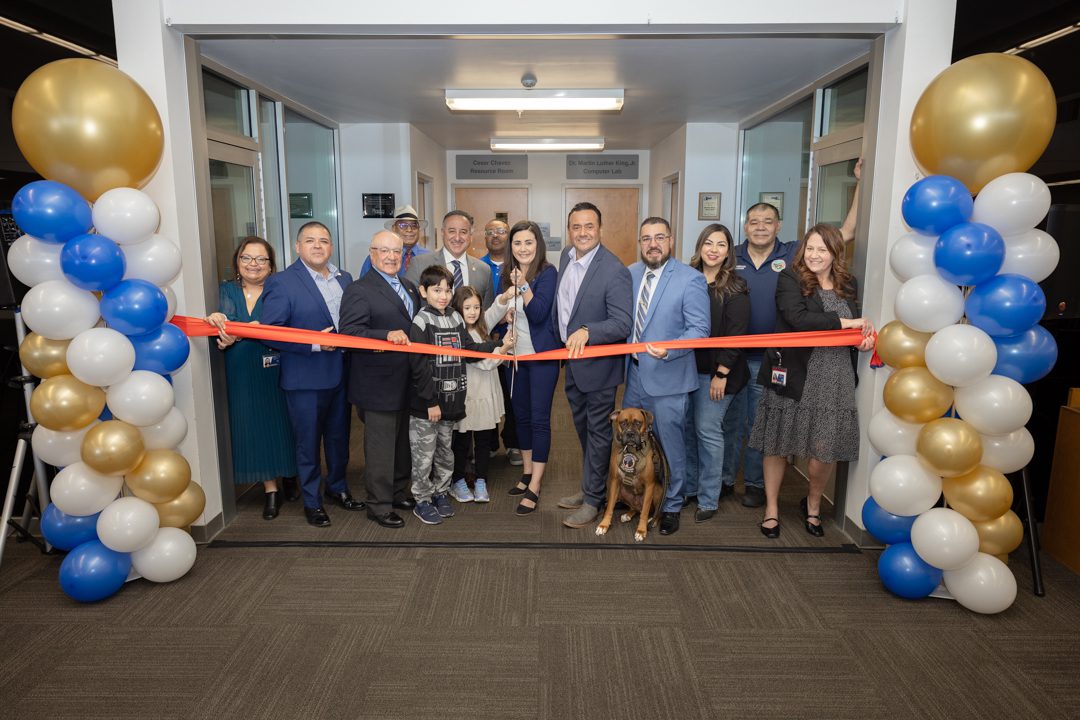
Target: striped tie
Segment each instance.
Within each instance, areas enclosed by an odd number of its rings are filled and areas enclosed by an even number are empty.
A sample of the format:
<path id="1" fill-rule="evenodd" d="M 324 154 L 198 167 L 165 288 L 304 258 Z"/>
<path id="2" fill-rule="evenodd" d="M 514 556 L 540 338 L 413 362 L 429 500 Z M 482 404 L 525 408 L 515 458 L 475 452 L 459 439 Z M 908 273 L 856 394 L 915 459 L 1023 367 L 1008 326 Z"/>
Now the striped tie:
<path id="1" fill-rule="evenodd" d="M 651 296 L 651 286 L 654 275 L 651 270 L 644 275 L 644 280 L 637 307 L 635 320 L 634 335 L 634 341 L 638 342 L 642 334 Z"/>
<path id="2" fill-rule="evenodd" d="M 463 285 L 463 278 L 461 270 L 461 264 L 459 260 L 452 260 L 453 270 L 453 288 L 455 291 Z"/>
<path id="3" fill-rule="evenodd" d="M 396 277 L 391 280 L 392 286 L 401 299 L 411 318 L 413 314 L 412 302 L 398 279 Z"/>
<path id="4" fill-rule="evenodd" d="M 409 248 L 404 251 L 403 268 L 402 272 L 407 271 L 413 254 L 413 248 Z"/>

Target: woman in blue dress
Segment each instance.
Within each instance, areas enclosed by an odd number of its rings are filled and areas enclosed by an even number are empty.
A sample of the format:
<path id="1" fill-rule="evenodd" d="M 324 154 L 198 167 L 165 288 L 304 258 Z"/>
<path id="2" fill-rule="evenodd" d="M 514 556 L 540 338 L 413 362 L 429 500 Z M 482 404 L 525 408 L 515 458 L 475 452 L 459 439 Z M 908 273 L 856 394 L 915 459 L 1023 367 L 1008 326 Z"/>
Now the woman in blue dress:
<path id="1" fill-rule="evenodd" d="M 276 269 L 274 250 L 267 241 L 250 235 L 242 240 L 233 257 L 234 280 L 223 282 L 219 289 L 220 311 L 212 314 L 205 320 L 219 329 L 218 347 L 225 352 L 234 484 L 241 485 L 263 482 L 265 500 L 263 517 L 269 520 L 278 516 L 281 500 L 277 478 L 284 478 L 289 499 L 297 498 L 295 444 L 288 418 L 284 395 L 279 384 L 278 353 L 255 340 L 237 338 L 225 333 L 224 321 L 258 323 L 261 316 L 263 283 Z"/>

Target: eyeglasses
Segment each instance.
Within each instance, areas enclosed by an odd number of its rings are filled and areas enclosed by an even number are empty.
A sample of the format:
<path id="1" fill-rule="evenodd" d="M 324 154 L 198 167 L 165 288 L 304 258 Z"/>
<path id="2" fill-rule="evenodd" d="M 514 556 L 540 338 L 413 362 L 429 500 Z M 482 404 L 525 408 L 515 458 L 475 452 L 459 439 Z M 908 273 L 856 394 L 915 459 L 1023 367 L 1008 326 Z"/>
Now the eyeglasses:
<path id="1" fill-rule="evenodd" d="M 503 228 L 497 228 L 499 229 L 485 230 L 485 236 L 489 237 L 500 236 L 504 236 L 508 234 L 507 230 Z"/>
<path id="2" fill-rule="evenodd" d="M 400 229 L 407 230 L 415 230 L 419 229 L 419 223 L 415 221 L 399 221 L 394 224 L 395 227 Z"/>
<path id="3" fill-rule="evenodd" d="M 245 265 L 255 264 L 261 267 L 268 265 L 270 261 L 270 258 L 266 256 L 259 256 L 257 257 L 244 254 L 239 256 L 239 261 Z"/>
<path id="4" fill-rule="evenodd" d="M 396 256 L 400 256 L 403 254 L 403 250 L 399 248 L 372 247 L 371 250 L 377 253 L 381 256 L 386 256 L 391 255 Z"/>
<path id="5" fill-rule="evenodd" d="M 649 245 L 653 243 L 662 244 L 672 236 L 668 234 L 659 234 L 652 236 L 643 236 L 638 239 L 641 245 Z"/>

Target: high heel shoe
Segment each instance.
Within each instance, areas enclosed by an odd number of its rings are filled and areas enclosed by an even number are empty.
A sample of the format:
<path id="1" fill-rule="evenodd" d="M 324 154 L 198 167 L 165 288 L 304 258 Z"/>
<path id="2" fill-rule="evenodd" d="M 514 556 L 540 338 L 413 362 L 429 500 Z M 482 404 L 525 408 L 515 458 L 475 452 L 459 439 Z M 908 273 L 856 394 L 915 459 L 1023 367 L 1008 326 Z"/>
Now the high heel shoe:
<path id="1" fill-rule="evenodd" d="M 508 491 L 508 495 L 517 496 L 526 494 L 532 475 L 531 474 L 523 474 L 522 477 L 517 486 L 513 487 Z"/>
<path id="2" fill-rule="evenodd" d="M 300 486 L 297 477 L 294 476 L 290 477 L 283 477 L 281 480 L 282 488 L 284 492 L 284 499 L 288 501 L 293 501 L 298 500 L 302 497 Z"/>
<path id="3" fill-rule="evenodd" d="M 264 520 L 271 520 L 277 517 L 279 513 L 280 506 L 279 502 L 280 498 L 280 493 L 276 491 L 264 493 L 264 508 L 262 516 Z"/>
<path id="4" fill-rule="evenodd" d="M 778 518 L 774 517 L 768 517 L 763 520 L 759 527 L 763 535 L 768 538 L 775 539 L 780 536 L 780 524 Z M 764 522 L 774 521 L 778 524 L 772 527 L 765 527 Z"/>
<path id="5" fill-rule="evenodd" d="M 515 510 L 515 514 L 519 516 L 524 516 L 532 513 L 537 510 L 539 501 L 539 496 L 527 488 L 526 488 L 523 494 L 522 501 L 520 501 Z M 533 507 L 526 506 L 522 503 L 526 500 L 530 501 L 534 503 Z"/>
<path id="6" fill-rule="evenodd" d="M 820 516 L 816 514 L 812 515 L 808 513 L 808 499 L 804 497 L 800 502 L 800 507 L 804 520 L 804 524 L 807 532 L 811 535 L 817 537 L 823 537 L 824 533 Z M 818 524 L 814 524 L 810 522 L 811 518 L 818 520 Z"/>

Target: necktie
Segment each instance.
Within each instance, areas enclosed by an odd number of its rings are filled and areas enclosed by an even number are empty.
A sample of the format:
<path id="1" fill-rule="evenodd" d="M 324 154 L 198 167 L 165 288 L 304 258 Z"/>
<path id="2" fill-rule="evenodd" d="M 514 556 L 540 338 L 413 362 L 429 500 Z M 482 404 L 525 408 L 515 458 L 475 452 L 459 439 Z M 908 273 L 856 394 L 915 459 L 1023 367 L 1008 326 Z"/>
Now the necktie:
<path id="1" fill-rule="evenodd" d="M 650 271 L 645 274 L 636 312 L 634 332 L 634 342 L 639 341 L 642 334 L 651 296 L 651 286 L 654 276 L 653 272 Z"/>
<path id="2" fill-rule="evenodd" d="M 453 270 L 453 288 L 455 291 L 463 285 L 463 278 L 461 270 L 461 264 L 459 260 L 452 260 Z"/>
<path id="3" fill-rule="evenodd" d="M 398 279 L 394 278 L 391 282 L 392 286 L 402 301 L 410 316 L 414 315 L 413 314 L 412 302 Z"/>
<path id="4" fill-rule="evenodd" d="M 404 256 L 403 267 L 403 271 L 407 271 L 409 266 L 410 261 L 413 253 L 411 247 L 405 251 Z"/>

